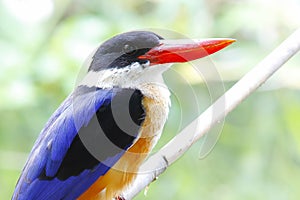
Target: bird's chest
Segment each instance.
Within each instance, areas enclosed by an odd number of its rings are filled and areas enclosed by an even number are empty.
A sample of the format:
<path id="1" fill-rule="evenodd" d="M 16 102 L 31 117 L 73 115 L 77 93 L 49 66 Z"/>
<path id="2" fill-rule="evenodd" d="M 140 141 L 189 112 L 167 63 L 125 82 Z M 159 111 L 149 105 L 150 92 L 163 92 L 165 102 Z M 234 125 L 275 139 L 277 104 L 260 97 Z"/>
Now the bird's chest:
<path id="1" fill-rule="evenodd" d="M 149 84 L 150 85 L 146 85 L 142 88 L 142 92 L 144 95 L 142 102 L 145 112 L 145 118 L 140 130 L 139 137 L 140 138 L 147 138 L 155 140 L 153 145 L 155 144 L 157 139 L 159 139 L 160 136 L 164 125 L 168 116 L 169 110 L 170 99 L 169 98 L 169 93 L 168 89 L 162 86 L 160 86 Z"/>
<path id="2" fill-rule="evenodd" d="M 146 84 L 140 88 L 143 95 L 142 103 L 145 113 L 144 121 L 141 125 L 138 136 L 133 143 L 133 145 L 127 150 L 128 158 L 125 154 L 126 160 L 125 158 L 126 162 L 136 162 L 138 167 L 141 161 L 142 162 L 157 142 L 161 135 L 163 128 L 168 116 L 169 110 L 170 101 L 169 97 L 170 95 L 168 90 L 166 87 L 150 84 Z"/>
<path id="3" fill-rule="evenodd" d="M 107 193 L 115 194 L 119 193 L 115 191 L 121 191 L 130 185 L 136 176 L 140 166 L 146 158 L 150 152 L 157 142 L 160 137 L 169 112 L 169 106 L 170 102 L 169 97 L 169 92 L 166 88 L 162 88 L 155 86 L 147 85 L 141 89 L 144 96 L 142 102 L 145 112 L 145 118 L 140 128 L 138 136 L 135 140 L 133 144 L 124 154 L 121 158 L 108 173 L 111 180 L 115 180 L 115 182 L 110 184 L 107 188 Z"/>

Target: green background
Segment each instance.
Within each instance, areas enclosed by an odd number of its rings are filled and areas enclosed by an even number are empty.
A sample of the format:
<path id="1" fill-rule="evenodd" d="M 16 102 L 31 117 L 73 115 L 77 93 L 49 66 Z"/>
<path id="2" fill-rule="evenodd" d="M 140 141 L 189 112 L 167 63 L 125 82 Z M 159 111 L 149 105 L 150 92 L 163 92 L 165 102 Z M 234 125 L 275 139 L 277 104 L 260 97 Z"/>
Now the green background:
<path id="1" fill-rule="evenodd" d="M 1 0 L 0 7 L 0 199 L 10 199 L 19 175 L 34 142 L 47 120 L 67 95 L 72 91 L 84 60 L 100 43 L 114 35 L 122 32 L 139 29 L 170 30 L 184 35 L 189 38 L 228 37 L 236 38 L 237 42 L 224 50 L 196 64 L 215 67 L 224 83 L 225 91 L 229 88 L 300 25 L 300 2 L 296 0 L 188 0 L 149 0 L 145 1 L 123 0 L 108 1 L 84 0 L 67 1 L 63 0 Z M 300 68 L 300 58 L 298 54 L 293 58 L 257 91 L 245 101 L 226 118 L 222 132 L 214 131 L 208 138 L 197 143 L 150 186 L 146 196 L 142 193 L 135 199 L 205 199 L 209 200 L 258 199 L 300 199 L 300 193 Z M 197 115 L 196 109 L 203 111 L 223 90 L 221 82 L 214 76 L 209 78 L 206 73 L 195 73 L 190 65 L 177 65 L 165 75 L 166 81 L 175 92 L 172 98 L 172 107 L 168 123 L 157 149 L 173 137 L 180 129 Z M 220 136 L 212 151 L 207 155 L 215 139 L 220 133 Z M 191 87 L 196 91 L 196 98 L 191 93 Z M 209 94 L 208 88 L 213 89 Z M 201 149 L 203 142 L 205 146 Z"/>

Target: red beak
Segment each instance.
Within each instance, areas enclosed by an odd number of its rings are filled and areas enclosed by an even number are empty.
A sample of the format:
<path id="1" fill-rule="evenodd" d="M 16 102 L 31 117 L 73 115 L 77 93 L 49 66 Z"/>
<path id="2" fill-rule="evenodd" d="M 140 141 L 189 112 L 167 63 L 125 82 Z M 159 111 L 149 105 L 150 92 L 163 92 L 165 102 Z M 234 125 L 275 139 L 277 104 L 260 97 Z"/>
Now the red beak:
<path id="1" fill-rule="evenodd" d="M 139 56 L 139 59 L 149 60 L 151 65 L 161 64 L 168 63 L 177 63 L 190 61 L 204 57 L 214 53 L 224 48 L 234 42 L 235 42 L 235 39 L 225 38 L 212 38 L 214 39 L 196 40 L 198 41 L 190 40 L 161 40 L 161 43 L 157 46 L 149 50 L 146 54 Z"/>

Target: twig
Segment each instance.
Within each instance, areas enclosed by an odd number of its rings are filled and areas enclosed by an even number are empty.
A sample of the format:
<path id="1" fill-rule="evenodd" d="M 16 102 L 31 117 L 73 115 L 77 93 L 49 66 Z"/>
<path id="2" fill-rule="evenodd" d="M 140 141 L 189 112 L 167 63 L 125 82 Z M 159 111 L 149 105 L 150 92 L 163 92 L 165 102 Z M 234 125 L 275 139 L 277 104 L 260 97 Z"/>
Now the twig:
<path id="1" fill-rule="evenodd" d="M 225 116 L 240 104 L 245 99 L 259 87 L 268 79 L 294 55 L 300 50 L 300 28 L 291 35 L 279 46 L 257 65 L 221 97 L 196 119 L 186 127 L 159 151 L 148 159 L 140 168 L 137 178 L 132 187 L 127 190 L 123 195 L 126 200 L 133 199 L 139 192 L 145 188 L 162 173 L 167 169 L 167 167 L 179 158 L 197 141 L 215 125 L 219 121 L 225 118 Z M 221 108 L 223 105 L 223 108 L 216 111 L 216 108 Z M 193 135 L 191 136 L 191 131 Z"/>

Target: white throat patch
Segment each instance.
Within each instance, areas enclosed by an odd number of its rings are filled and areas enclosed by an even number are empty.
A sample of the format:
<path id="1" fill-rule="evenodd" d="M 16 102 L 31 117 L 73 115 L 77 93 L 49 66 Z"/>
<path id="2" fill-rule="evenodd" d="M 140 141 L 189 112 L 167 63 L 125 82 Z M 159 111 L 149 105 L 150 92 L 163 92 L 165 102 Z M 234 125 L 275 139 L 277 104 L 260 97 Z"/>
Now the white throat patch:
<path id="1" fill-rule="evenodd" d="M 167 70 L 170 66 L 170 64 L 166 65 L 161 65 L 149 66 L 149 62 L 142 65 L 136 62 L 128 66 L 121 68 L 107 69 L 99 71 L 89 71 L 83 79 L 79 84 L 79 86 L 82 85 L 90 87 L 97 87 L 107 89 L 115 87 L 126 88 L 130 88 L 143 90 L 143 85 L 156 84 L 161 86 L 166 87 L 162 77 L 162 73 Z"/>

